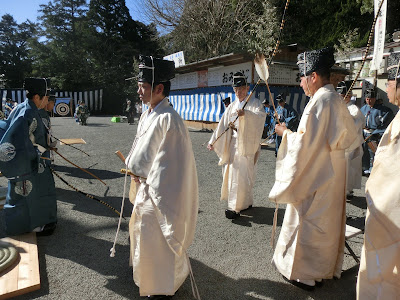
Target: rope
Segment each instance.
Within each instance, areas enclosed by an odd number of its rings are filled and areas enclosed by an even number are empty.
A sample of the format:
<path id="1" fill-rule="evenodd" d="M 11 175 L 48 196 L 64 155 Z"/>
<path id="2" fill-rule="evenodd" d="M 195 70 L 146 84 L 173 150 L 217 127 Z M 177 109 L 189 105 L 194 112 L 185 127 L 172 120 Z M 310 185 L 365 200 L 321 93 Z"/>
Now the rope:
<path id="1" fill-rule="evenodd" d="M 126 192 L 127 178 L 128 172 L 128 168 L 126 168 L 125 173 L 124 185 L 123 196 L 121 207 L 121 212 L 119 220 L 116 234 L 114 240 L 112 248 L 110 250 L 110 257 L 115 257 L 115 251 L 116 253 L 115 246 L 116 248 L 116 243 L 120 229 L 120 227 L 122 219 L 121 217 L 123 213 L 125 198 Z M 133 242 L 132 240 L 131 242 Z"/>
<path id="2" fill-rule="evenodd" d="M 189 257 L 185 250 L 185 254 L 187 261 L 190 274 L 190 278 L 191 282 L 192 290 L 193 295 L 196 300 L 201 300 L 201 298 L 198 289 L 197 284 L 196 284 L 192 269 Z"/>
<path id="3" fill-rule="evenodd" d="M 92 195 L 81 191 L 75 187 L 73 186 L 60 176 L 54 169 L 50 167 L 51 172 L 63 182 L 71 188 L 75 190 L 77 192 L 85 196 L 102 204 L 109 208 L 119 215 L 121 218 L 121 216 L 125 219 L 117 210 L 107 203 L 102 200 L 99 199 Z"/>

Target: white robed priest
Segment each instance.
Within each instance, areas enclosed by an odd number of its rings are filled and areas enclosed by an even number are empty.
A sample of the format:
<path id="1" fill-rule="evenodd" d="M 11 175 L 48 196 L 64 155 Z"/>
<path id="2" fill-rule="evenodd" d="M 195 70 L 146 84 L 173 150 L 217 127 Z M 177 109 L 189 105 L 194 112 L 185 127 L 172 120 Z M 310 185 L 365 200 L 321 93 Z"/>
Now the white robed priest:
<path id="1" fill-rule="evenodd" d="M 398 111 L 395 117 L 387 128 L 381 139 L 375 155 L 374 166 L 366 184 L 366 196 L 368 207 L 365 226 L 364 243 L 361 254 L 361 261 L 357 283 L 357 299 L 400 299 L 400 190 L 399 185 L 400 163 L 400 115 Z M 391 53 L 388 59 L 388 81 L 386 90 L 390 103 L 400 108 L 400 53 Z"/>
<path id="2" fill-rule="evenodd" d="M 347 150 L 345 152 L 347 162 L 346 169 L 347 170 L 346 175 L 347 182 L 346 183 L 346 191 L 348 199 L 352 198 L 354 193 L 353 190 L 361 188 L 362 174 L 362 163 L 363 149 L 361 145 L 357 147 L 349 147 L 352 149 L 351 151 Z M 351 101 L 352 93 L 348 92 L 351 86 L 352 81 L 342 81 L 338 83 L 336 90 L 342 97 L 347 106 L 350 113 L 353 118 L 358 134 L 363 138 L 363 127 L 365 123 L 365 118 L 363 114 L 357 106 Z M 357 143 L 358 139 L 354 142 Z"/>
<path id="3" fill-rule="evenodd" d="M 262 102 L 255 98 L 250 98 L 246 104 L 249 88 L 246 78 L 242 72 L 236 72 L 233 77 L 233 88 L 237 99 L 227 107 L 217 127 L 208 143 L 208 150 L 214 150 L 219 158 L 219 164 L 222 168 L 223 181 L 221 191 L 221 200 L 227 200 L 228 204 L 228 208 L 225 212 L 227 219 L 234 219 L 240 216 L 240 212 L 252 207 L 253 203 L 253 188 L 255 180 L 256 166 L 260 149 L 260 141 L 262 136 L 266 114 Z M 222 132 L 229 128 L 225 133 Z"/>
<path id="4" fill-rule="evenodd" d="M 146 56 L 139 56 L 138 92 L 140 100 L 149 107 L 141 116 L 133 146 L 126 160 L 127 167 L 133 173 L 137 191 L 135 199 L 134 194 L 130 197 L 134 204 L 129 226 L 131 250 L 131 262 L 133 266 L 133 277 L 141 296 L 152 296 L 148 299 L 168 299 L 176 293 L 191 271 L 187 250 L 194 238 L 198 211 L 198 184 L 196 166 L 190 137 L 187 129 L 182 119 L 169 103 L 168 98 L 171 84 L 170 80 L 175 76 L 175 69 L 174 62 Z"/>
<path id="5" fill-rule="evenodd" d="M 297 62 L 300 71 L 301 81 L 300 85 L 307 96 L 311 97 L 304 110 L 296 133 L 287 129 L 284 123 L 275 125 L 276 133 L 283 137 L 277 156 L 275 183 L 269 195 L 269 200 L 279 204 L 287 204 L 284 219 L 273 257 L 273 263 L 286 280 L 299 287 L 309 290 L 313 289 L 317 282 L 334 277 L 340 277 L 344 253 L 345 231 L 345 203 L 346 167 L 345 150 L 352 145 L 361 145 L 362 141 L 357 131 L 353 120 L 345 104 L 330 82 L 330 69 L 334 64 L 333 50 L 329 48 L 300 53 Z"/>

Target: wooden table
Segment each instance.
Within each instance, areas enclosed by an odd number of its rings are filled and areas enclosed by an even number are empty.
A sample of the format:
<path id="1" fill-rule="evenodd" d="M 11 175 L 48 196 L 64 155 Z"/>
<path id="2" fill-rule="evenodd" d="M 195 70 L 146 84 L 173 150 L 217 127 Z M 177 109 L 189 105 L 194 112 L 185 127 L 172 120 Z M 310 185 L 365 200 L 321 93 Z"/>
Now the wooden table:
<path id="1" fill-rule="evenodd" d="M 8 237 L 1 239 L 2 242 L 6 242 L 17 248 L 20 258 L 10 267 L 0 273 L 0 299 L 6 299 L 17 296 L 40 289 L 40 277 L 36 233 L 29 233 L 23 235 Z"/>

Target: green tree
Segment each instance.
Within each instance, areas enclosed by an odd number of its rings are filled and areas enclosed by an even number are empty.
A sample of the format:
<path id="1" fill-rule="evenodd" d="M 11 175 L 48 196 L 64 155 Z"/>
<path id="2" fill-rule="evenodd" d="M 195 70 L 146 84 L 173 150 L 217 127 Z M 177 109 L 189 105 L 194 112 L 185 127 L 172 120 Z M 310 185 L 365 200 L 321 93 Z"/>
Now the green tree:
<path id="1" fill-rule="evenodd" d="M 162 50 L 159 46 L 158 41 L 158 34 L 154 25 L 147 26 L 139 22 L 132 19 L 127 8 L 124 0 L 92 0 L 89 6 L 89 10 L 87 15 L 89 28 L 88 35 L 89 44 L 88 49 L 93 66 L 96 82 L 101 86 L 105 88 L 106 108 L 108 111 L 119 112 L 123 102 L 127 96 L 132 98 L 136 97 L 136 88 L 135 81 L 125 79 L 135 76 L 133 65 L 134 65 L 134 58 L 141 54 L 159 56 L 163 54 Z"/>
<path id="2" fill-rule="evenodd" d="M 399 22 L 398 20 L 400 13 L 400 1 L 392 0 L 386 0 L 387 2 L 387 16 L 386 31 L 389 43 L 391 40 L 392 42 L 392 35 L 395 30 L 399 30 L 400 28 Z M 367 13 L 372 15 L 374 12 L 374 1 L 372 0 L 356 0 L 358 1 L 356 2 L 361 4 L 361 13 L 363 14 Z"/>
<path id="3" fill-rule="evenodd" d="M 87 8 L 85 0 L 54 0 L 46 5 L 40 5 L 39 15 L 40 27 L 39 34 L 40 38 L 32 42 L 32 48 L 31 55 L 34 61 L 33 68 L 34 75 L 51 77 L 53 87 L 69 90 L 76 90 L 90 87 L 93 85 L 90 74 L 91 64 L 85 45 L 86 43 L 85 34 L 86 20 L 85 15 Z"/>
<path id="4" fill-rule="evenodd" d="M 353 0 L 329 0 L 325 1 L 313 0 L 305 0 L 303 1 L 291 1 L 285 31 L 285 40 L 289 43 L 297 43 L 308 48 L 320 48 L 326 46 L 333 46 L 342 37 L 352 29 L 359 28 L 360 37 L 356 44 L 362 45 L 366 43 L 370 25 L 373 22 L 370 14 L 361 15 L 360 10 L 360 4 Z"/>
<path id="5" fill-rule="evenodd" d="M 2 16 L 0 23 L 0 74 L 4 75 L 5 85 L 8 88 L 18 88 L 22 87 L 24 78 L 31 74 L 32 68 L 32 61 L 29 57 L 29 46 L 28 41 L 35 33 L 35 24 L 29 21 L 27 21 L 19 25 L 10 14 L 6 14 Z"/>

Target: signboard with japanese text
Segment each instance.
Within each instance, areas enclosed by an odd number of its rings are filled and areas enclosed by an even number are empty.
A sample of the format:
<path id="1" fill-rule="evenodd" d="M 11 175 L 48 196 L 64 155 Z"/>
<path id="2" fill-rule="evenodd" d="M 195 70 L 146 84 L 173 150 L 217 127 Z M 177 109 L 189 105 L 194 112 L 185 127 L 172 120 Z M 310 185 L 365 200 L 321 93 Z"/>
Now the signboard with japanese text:
<path id="1" fill-rule="evenodd" d="M 176 74 L 175 78 L 171 82 L 171 90 L 176 90 L 193 88 L 202 87 L 224 86 L 228 86 L 232 85 L 233 81 L 233 74 L 237 72 L 243 72 L 246 77 L 249 84 L 251 83 L 251 76 L 252 62 L 248 62 L 244 63 L 230 66 L 224 66 L 212 68 L 205 70 L 183 74 Z"/>
<path id="2" fill-rule="evenodd" d="M 299 85 L 299 79 L 297 75 L 298 71 L 299 70 L 295 67 L 285 65 L 277 64 L 272 64 L 269 69 L 269 77 L 268 84 L 283 85 L 295 85 L 293 86 Z M 257 82 L 259 78 L 258 74 L 255 71 L 255 77 L 254 81 Z"/>
<path id="3" fill-rule="evenodd" d="M 186 65 L 185 64 L 184 54 L 183 51 L 179 51 L 181 52 L 174 53 L 167 56 L 164 56 L 163 59 L 173 61 L 175 62 L 175 66 L 176 68 L 182 66 Z"/>
<path id="4" fill-rule="evenodd" d="M 171 89 L 174 90 L 188 89 L 202 87 L 231 86 L 233 82 L 233 74 L 239 71 L 244 73 L 249 84 L 252 83 L 252 61 L 230 66 L 219 66 L 200 71 L 183 74 L 176 74 L 176 77 L 171 82 Z M 296 66 L 291 66 L 280 64 L 272 64 L 269 69 L 270 74 L 268 84 L 280 85 L 299 86 L 299 79 L 297 75 L 298 71 Z M 255 71 L 254 74 L 254 83 L 258 82 L 259 76 Z"/>

